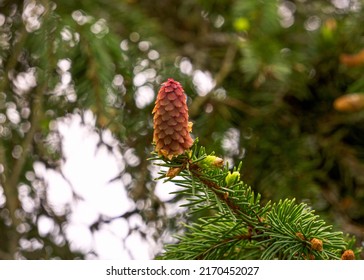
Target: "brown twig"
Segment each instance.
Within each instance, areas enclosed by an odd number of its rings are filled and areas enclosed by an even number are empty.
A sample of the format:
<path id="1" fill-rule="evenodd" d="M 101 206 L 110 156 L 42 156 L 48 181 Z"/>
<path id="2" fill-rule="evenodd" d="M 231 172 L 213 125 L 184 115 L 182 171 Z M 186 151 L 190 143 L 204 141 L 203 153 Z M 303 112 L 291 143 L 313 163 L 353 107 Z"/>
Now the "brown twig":
<path id="1" fill-rule="evenodd" d="M 193 163 L 189 163 L 189 170 L 194 177 L 195 177 L 201 182 L 209 188 L 218 198 L 221 201 L 238 217 L 245 221 L 248 226 L 248 227 L 255 228 L 254 223 L 255 225 L 255 221 L 247 214 L 242 210 L 240 206 L 236 204 L 232 198 L 230 197 L 228 192 L 224 192 L 220 186 L 214 182 L 204 177 L 201 173 L 201 169 L 198 165 Z M 256 213 L 257 221 L 261 224 L 262 220 Z M 253 209 L 254 213 L 256 212 Z"/>

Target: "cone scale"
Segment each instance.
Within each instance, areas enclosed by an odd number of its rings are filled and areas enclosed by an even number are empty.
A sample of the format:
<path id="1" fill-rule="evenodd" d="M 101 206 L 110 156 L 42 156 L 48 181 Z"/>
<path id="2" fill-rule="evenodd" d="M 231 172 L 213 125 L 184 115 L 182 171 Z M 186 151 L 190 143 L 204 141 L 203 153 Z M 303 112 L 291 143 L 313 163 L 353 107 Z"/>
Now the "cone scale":
<path id="1" fill-rule="evenodd" d="M 153 111 L 154 117 L 153 116 L 154 126 L 153 142 L 155 146 L 155 150 L 158 154 L 170 159 L 183 153 L 191 147 L 193 143 L 193 140 L 190 135 L 192 124 L 188 120 L 188 110 L 186 102 L 186 96 L 180 83 L 170 78 L 164 83 L 162 85 L 158 93 Z"/>

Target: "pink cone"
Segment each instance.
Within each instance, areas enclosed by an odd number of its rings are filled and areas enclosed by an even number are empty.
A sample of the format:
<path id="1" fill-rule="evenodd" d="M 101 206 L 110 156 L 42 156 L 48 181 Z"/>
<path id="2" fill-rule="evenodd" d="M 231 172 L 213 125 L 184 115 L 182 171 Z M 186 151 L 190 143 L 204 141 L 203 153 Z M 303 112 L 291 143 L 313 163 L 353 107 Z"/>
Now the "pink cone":
<path id="1" fill-rule="evenodd" d="M 186 96 L 180 83 L 170 78 L 163 84 L 158 93 L 154 108 L 152 112 L 154 115 L 154 128 L 153 141 L 155 145 L 155 150 L 158 154 L 166 157 L 170 159 L 183 153 L 191 147 L 193 143 L 193 140 L 190 135 L 191 125 L 188 120 L 188 110 L 186 102 Z"/>

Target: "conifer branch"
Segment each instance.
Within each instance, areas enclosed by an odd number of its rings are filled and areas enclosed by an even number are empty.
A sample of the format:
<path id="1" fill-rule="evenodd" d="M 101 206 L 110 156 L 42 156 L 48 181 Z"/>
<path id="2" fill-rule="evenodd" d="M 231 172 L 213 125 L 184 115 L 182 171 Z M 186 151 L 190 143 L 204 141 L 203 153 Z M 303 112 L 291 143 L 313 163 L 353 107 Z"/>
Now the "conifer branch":
<path id="1" fill-rule="evenodd" d="M 260 195 L 253 192 L 240 178 L 241 164 L 232 170 L 219 158 L 212 154 L 208 155 L 203 147 L 199 146 L 197 138 L 191 147 L 180 145 L 189 136 L 179 131 L 186 131 L 188 116 L 185 110 L 181 113 L 165 113 L 177 109 L 171 101 L 176 99 L 172 90 L 165 92 L 166 83 L 159 92 L 155 107 L 153 111 L 155 124 L 154 141 L 157 153 L 152 160 L 159 160 L 157 164 L 168 169 L 160 172 L 160 179 L 173 182 L 183 188 L 175 193 L 183 195 L 187 198 L 188 203 L 182 205 L 188 208 L 191 214 L 211 210 L 195 223 L 191 225 L 186 225 L 186 231 L 184 235 L 177 237 L 180 242 L 166 246 L 166 251 L 161 258 L 168 259 L 245 259 L 249 258 L 266 259 L 340 259 L 341 255 L 348 252 L 348 245 L 341 232 L 335 232 L 304 203 L 297 204 L 294 199 L 287 199 L 273 204 L 269 202 L 265 205 L 260 205 Z M 174 118 L 181 119 L 185 122 L 181 128 L 177 125 L 171 128 L 169 124 L 177 123 Z M 175 82 L 169 78 L 168 83 Z"/>

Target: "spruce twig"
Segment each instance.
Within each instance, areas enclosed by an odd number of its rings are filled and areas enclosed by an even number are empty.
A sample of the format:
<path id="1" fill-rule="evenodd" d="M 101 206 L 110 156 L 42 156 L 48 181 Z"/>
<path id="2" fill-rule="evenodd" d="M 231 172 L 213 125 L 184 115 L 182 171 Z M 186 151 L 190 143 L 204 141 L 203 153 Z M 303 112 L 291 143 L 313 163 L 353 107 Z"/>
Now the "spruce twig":
<path id="1" fill-rule="evenodd" d="M 154 156 L 152 160 L 159 160 L 158 165 L 168 168 L 167 172 L 162 171 L 159 179 L 173 182 L 183 189 L 174 193 L 184 195 L 188 202 L 182 206 L 189 208 L 190 213 L 202 212 L 210 209 L 207 216 L 199 219 L 191 225 L 186 225 L 186 231 L 184 235 L 177 237 L 180 242 L 166 246 L 166 252 L 160 257 L 166 259 L 241 259 L 246 258 L 269 259 L 339 259 L 348 246 L 341 232 L 335 232 L 304 203 L 297 204 L 294 199 L 287 199 L 273 204 L 269 202 L 265 205 L 260 205 L 260 194 L 255 194 L 240 178 L 241 164 L 230 172 L 228 164 L 223 164 L 223 160 L 211 154 L 207 154 L 204 147 L 199 146 L 197 138 L 190 148 L 174 144 L 169 139 L 176 139 L 183 143 L 185 137 L 189 136 L 180 134 L 178 127 L 169 128 L 168 122 L 173 123 L 173 114 L 163 116 L 164 111 L 156 105 L 154 112 L 158 117 L 155 127 L 154 142 L 158 143 L 156 149 L 158 156 Z M 167 94 L 157 98 L 157 104 L 170 104 L 162 99 L 175 100 Z M 188 118 L 183 117 L 186 124 Z M 178 147 L 178 153 L 173 147 Z"/>

